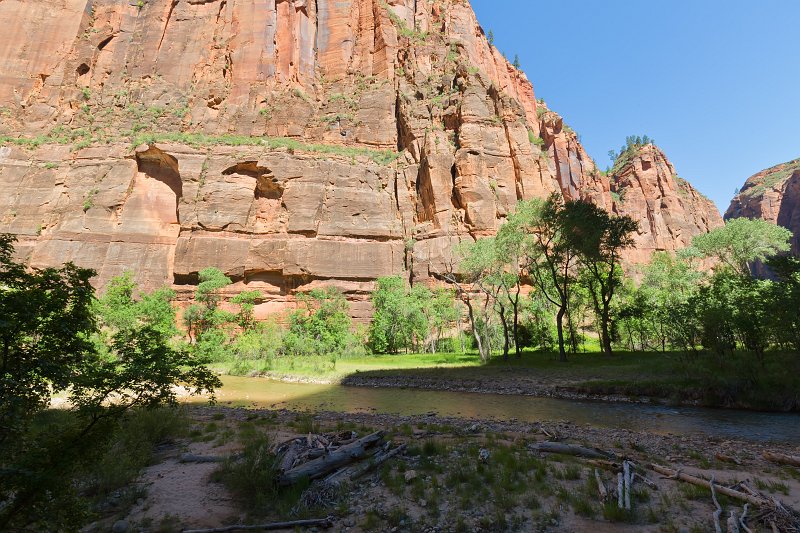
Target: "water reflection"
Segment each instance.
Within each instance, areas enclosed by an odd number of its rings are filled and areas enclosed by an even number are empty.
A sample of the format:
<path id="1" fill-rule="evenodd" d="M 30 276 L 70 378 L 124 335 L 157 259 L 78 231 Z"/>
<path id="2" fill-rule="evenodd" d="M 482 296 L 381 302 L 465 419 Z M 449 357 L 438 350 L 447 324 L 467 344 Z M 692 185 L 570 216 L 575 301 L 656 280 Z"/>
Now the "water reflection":
<path id="1" fill-rule="evenodd" d="M 440 416 L 506 420 L 514 418 L 526 422 L 567 420 L 572 422 L 612 428 L 639 429 L 661 434 L 686 434 L 736 438 L 763 441 L 800 441 L 800 415 L 686 407 L 673 407 L 639 404 L 590 402 L 520 396 L 406 389 L 347 387 L 336 385 L 301 384 L 280 382 L 257 378 L 223 377 L 224 386 L 218 393 L 219 402 L 242 406 L 286 408 L 296 410 L 324 410 L 353 413 L 358 412 L 369 412 L 405 415 L 419 415 L 434 412 Z"/>

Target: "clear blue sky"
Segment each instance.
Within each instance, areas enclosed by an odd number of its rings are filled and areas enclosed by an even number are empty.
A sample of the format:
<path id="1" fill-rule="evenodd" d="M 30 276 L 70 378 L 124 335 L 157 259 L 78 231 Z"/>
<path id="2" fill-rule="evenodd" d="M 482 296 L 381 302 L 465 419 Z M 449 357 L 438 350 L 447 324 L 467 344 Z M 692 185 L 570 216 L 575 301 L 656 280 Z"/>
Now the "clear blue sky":
<path id="1" fill-rule="evenodd" d="M 609 162 L 607 150 L 621 146 L 627 134 L 646 134 L 654 138 L 673 163 L 678 173 L 712 199 L 724 214 L 736 188 L 757 171 L 800 156 L 800 0 L 471 0 L 483 29 L 494 33 L 495 45 L 512 60 L 516 53 L 538 96 L 580 134 L 583 145 L 603 169 Z"/>

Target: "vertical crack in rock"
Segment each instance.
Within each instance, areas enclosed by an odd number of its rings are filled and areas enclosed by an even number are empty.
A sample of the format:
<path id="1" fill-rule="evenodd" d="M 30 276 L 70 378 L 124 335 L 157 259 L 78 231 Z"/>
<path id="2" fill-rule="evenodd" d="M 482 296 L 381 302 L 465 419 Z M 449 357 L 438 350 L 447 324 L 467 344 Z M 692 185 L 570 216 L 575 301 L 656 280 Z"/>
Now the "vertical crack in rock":
<path id="1" fill-rule="evenodd" d="M 168 11 L 163 30 L 156 52 L 156 59 L 160 51 L 167 31 L 174 9 L 178 3 L 179 0 L 172 0 L 170 4 L 169 11 Z"/>

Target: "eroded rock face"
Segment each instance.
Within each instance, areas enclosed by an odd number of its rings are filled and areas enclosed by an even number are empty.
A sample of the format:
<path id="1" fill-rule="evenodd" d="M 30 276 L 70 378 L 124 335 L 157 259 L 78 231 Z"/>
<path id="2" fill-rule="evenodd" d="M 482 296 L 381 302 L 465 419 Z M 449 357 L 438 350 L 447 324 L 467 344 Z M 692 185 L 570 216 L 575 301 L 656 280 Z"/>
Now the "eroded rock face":
<path id="1" fill-rule="evenodd" d="M 610 179 L 600 173 L 561 117 L 536 100 L 531 83 L 488 42 L 466 0 L 148 0 L 141 3 L 110 0 L 6 0 L 0 3 L 0 14 L 9 30 L 0 36 L 0 134 L 39 139 L 34 143 L 9 142 L 0 148 L 0 229 L 21 236 L 18 253 L 36 267 L 72 261 L 99 270 L 98 285 L 129 269 L 146 288 L 172 283 L 184 297 L 192 293 L 199 269 L 217 265 L 235 281 L 230 291 L 258 288 L 267 295 L 259 314 L 291 305 L 295 292 L 326 284 L 339 285 L 351 298 L 355 315 L 369 316 L 368 295 L 375 277 L 406 271 L 413 281 L 430 281 L 450 266 L 454 243 L 493 234 L 517 201 L 559 192 L 634 216 L 643 228 L 630 261 L 646 261 L 651 250 L 682 248 L 693 235 L 720 223 L 716 209 L 689 186 L 672 178 L 675 172 L 660 152 L 645 153 L 618 177 L 615 187 L 630 189 L 622 203 L 614 201 Z"/>
<path id="2" fill-rule="evenodd" d="M 800 257 L 800 158 L 766 169 L 748 178 L 742 188 L 732 201 L 725 214 L 725 219 L 745 217 L 750 218 L 760 218 L 787 228 L 793 232 L 792 247 L 792 253 Z"/>
<path id="3" fill-rule="evenodd" d="M 639 230 L 635 237 L 635 248 L 628 251 L 627 260 L 640 263 L 647 262 L 654 251 L 674 251 L 689 246 L 694 236 L 710 231 L 725 224 L 715 205 L 683 179 L 678 176 L 673 166 L 658 147 L 651 144 L 639 148 L 623 165 L 613 170 L 610 176 L 610 185 L 613 192 L 613 211 L 622 215 L 628 215 L 639 222 Z"/>

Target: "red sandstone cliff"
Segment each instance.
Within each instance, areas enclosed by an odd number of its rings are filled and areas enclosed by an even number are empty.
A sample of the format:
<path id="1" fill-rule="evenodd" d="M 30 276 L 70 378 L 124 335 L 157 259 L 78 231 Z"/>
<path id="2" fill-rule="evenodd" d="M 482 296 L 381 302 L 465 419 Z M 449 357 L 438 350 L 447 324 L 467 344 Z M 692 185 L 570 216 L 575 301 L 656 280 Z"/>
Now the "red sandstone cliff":
<path id="1" fill-rule="evenodd" d="M 800 158 L 766 169 L 748 178 L 742 188 L 733 199 L 725 214 L 725 219 L 744 217 L 749 218 L 761 218 L 787 228 L 793 232 L 792 250 L 795 255 L 800 255 Z"/>
<path id="2" fill-rule="evenodd" d="M 725 224 L 714 203 L 695 189 L 688 182 L 678 176 L 673 166 L 658 147 L 649 144 L 635 149 L 616 165 L 609 175 L 614 202 L 613 211 L 619 214 L 628 215 L 639 222 L 639 231 L 635 238 L 636 246 L 629 253 L 628 259 L 633 262 L 647 262 L 654 251 L 674 251 L 689 246 L 695 235 L 706 233 Z"/>
<path id="3" fill-rule="evenodd" d="M 633 216 L 641 222 L 640 248 L 628 259 L 645 262 L 653 249 L 676 249 L 719 222 L 717 210 L 686 184 L 675 180 L 672 167 L 658 150 L 649 150 L 616 177 L 615 187 L 628 189 L 623 203 L 612 199 L 612 187 L 559 116 L 537 101 L 530 81 L 489 44 L 466 0 L 146 0 L 137 3 L 112 0 L 3 0 L 0 9 L 6 31 L 0 35 L 0 134 L 27 139 L 7 140 L 0 150 L 0 229 L 21 236 L 20 252 L 36 267 L 70 261 L 99 270 L 99 284 L 128 269 L 146 286 L 174 283 L 188 295 L 198 270 L 213 264 L 237 281 L 232 290 L 248 285 L 267 294 L 261 314 L 292 302 L 294 292 L 322 284 L 338 284 L 350 295 L 357 315 L 368 313 L 367 295 L 376 277 L 409 269 L 414 279 L 426 279 L 444 269 L 453 242 L 493 233 L 516 201 L 560 191 Z M 135 142 L 142 133 L 157 133 L 162 141 Z"/>

